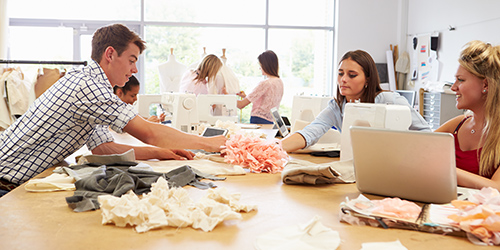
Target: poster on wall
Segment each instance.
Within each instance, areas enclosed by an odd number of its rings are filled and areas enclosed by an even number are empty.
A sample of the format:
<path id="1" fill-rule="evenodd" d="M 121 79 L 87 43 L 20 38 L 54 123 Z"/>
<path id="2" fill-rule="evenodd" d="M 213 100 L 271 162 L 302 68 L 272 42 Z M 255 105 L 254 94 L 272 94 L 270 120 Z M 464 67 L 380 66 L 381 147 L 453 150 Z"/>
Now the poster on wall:
<path id="1" fill-rule="evenodd" d="M 430 35 L 420 35 L 418 38 L 418 52 L 419 74 L 419 78 L 421 81 L 425 81 L 429 76 L 429 75 L 431 68 L 429 61 L 430 39 Z"/>

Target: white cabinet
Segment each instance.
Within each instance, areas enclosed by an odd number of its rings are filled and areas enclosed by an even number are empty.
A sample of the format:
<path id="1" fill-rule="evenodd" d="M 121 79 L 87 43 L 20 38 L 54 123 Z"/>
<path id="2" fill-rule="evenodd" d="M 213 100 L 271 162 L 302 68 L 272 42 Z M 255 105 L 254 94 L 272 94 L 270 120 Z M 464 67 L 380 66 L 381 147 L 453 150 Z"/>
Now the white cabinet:
<path id="1" fill-rule="evenodd" d="M 463 110 L 456 109 L 456 96 L 453 94 L 449 94 L 438 92 L 423 92 L 423 111 L 422 113 L 424 118 L 430 125 L 432 130 L 436 129 L 442 124 L 450 119 L 463 113 Z"/>

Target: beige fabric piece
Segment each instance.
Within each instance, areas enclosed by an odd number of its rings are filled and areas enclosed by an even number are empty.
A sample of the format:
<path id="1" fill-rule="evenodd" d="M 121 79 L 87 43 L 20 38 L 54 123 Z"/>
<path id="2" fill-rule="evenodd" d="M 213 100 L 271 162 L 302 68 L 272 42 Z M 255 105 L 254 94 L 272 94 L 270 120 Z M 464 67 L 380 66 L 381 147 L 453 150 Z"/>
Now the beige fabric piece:
<path id="1" fill-rule="evenodd" d="M 25 186 L 25 190 L 32 192 L 42 192 L 65 191 L 75 191 L 74 178 L 69 176 L 65 174 L 54 173 L 44 178 L 38 179 L 32 179 L 27 182 Z"/>
<path id="2" fill-rule="evenodd" d="M 80 156 L 77 161 L 77 165 L 82 165 L 88 163 L 97 163 L 105 165 L 107 164 L 126 161 L 134 162 L 136 161 L 134 148 L 129 150 L 121 154 L 103 155 L 92 155 L 94 154 Z"/>
<path id="3" fill-rule="evenodd" d="M 290 160 L 287 164 L 282 172 L 282 181 L 286 184 L 310 184 L 312 185 L 338 183 L 354 183 L 355 181 L 353 162 L 352 160 L 346 161 L 339 161 L 323 164 L 316 164 L 302 160 Z"/>
<path id="4" fill-rule="evenodd" d="M 166 173 L 172 170 L 181 166 L 188 165 L 193 168 L 199 171 L 207 174 L 218 175 L 245 175 L 246 171 L 242 167 L 237 165 L 233 165 L 221 162 L 217 162 L 212 160 L 206 159 L 196 159 L 194 160 L 188 160 L 190 161 L 182 160 L 156 161 L 145 161 L 148 165 L 152 166 L 153 170 L 157 172 Z M 219 158 L 224 158 L 220 157 L 216 157 Z"/>

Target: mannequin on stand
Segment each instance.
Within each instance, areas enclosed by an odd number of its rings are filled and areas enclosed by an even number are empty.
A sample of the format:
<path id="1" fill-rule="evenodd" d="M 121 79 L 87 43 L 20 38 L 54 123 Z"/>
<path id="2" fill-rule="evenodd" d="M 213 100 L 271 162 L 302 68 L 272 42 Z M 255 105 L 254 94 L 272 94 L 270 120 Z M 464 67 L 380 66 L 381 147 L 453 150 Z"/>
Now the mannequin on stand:
<path id="1" fill-rule="evenodd" d="M 228 67 L 226 63 L 227 59 L 225 55 L 226 51 L 225 47 L 222 50 L 223 54 L 221 57 L 221 61 L 223 62 L 223 66 L 221 68 L 219 72 L 224 80 L 225 88 L 227 94 L 235 94 L 239 93 L 241 89 L 240 90 L 239 80 L 233 71 Z"/>
<path id="2" fill-rule="evenodd" d="M 206 47 L 203 47 L 203 53 L 201 55 L 200 60 L 196 62 L 191 64 L 192 65 L 189 65 L 188 69 L 196 69 L 205 56 L 207 56 L 206 49 Z"/>
<path id="3" fill-rule="evenodd" d="M 181 77 L 186 70 L 187 66 L 177 61 L 176 61 L 175 57 L 173 53 L 173 48 L 170 49 L 171 53 L 168 59 L 165 63 L 159 65 L 158 68 L 160 76 L 160 89 L 161 93 L 166 92 L 177 92 L 179 89 Z"/>

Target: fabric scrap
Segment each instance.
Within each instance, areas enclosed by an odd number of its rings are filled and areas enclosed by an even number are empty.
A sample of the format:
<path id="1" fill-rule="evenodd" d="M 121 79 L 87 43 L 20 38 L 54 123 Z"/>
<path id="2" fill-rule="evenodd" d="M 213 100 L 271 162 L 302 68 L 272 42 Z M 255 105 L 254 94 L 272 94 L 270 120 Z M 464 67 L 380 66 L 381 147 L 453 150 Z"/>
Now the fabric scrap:
<path id="1" fill-rule="evenodd" d="M 216 186 L 212 183 L 201 182 L 201 179 L 224 180 L 224 178 L 218 178 L 214 176 L 196 171 L 186 165 L 173 170 L 167 173 L 160 173 L 140 168 L 133 168 L 139 164 L 132 162 L 120 162 L 99 168 L 90 175 L 75 182 L 76 189 L 74 193 L 73 198 L 69 197 L 66 200 L 69 206 L 76 212 L 80 212 L 99 209 L 99 203 L 95 201 L 99 195 L 104 195 L 108 194 L 119 197 L 131 190 L 138 195 L 150 192 L 152 184 L 162 177 L 169 180 L 171 186 L 175 186 L 180 187 L 186 185 L 190 185 L 202 189 L 208 189 Z M 87 199 L 93 200 L 90 202 L 86 202 Z M 91 162 L 85 165 L 92 165 Z M 88 206 L 95 203 L 95 206 Z"/>
<path id="2" fill-rule="evenodd" d="M 239 165 L 245 168 L 249 168 L 251 172 L 258 173 L 277 173 L 282 171 L 289 158 L 288 154 L 283 149 L 279 140 L 265 140 L 254 137 L 248 137 L 241 134 L 236 134 L 226 141 L 225 148 L 222 152 L 227 163 Z"/>
<path id="3" fill-rule="evenodd" d="M 241 215 L 237 212 L 257 210 L 257 206 L 247 205 L 243 205 L 239 203 L 239 195 L 235 194 L 229 194 L 226 189 L 210 189 L 205 197 L 196 203 L 189 197 L 187 190 L 182 188 L 172 187 L 163 177 L 159 177 L 157 182 L 152 184 L 151 192 L 144 194 L 141 199 L 131 191 L 119 198 L 114 196 L 108 195 L 99 196 L 98 200 L 101 205 L 102 220 L 102 224 L 114 224 L 119 227 L 132 226 L 136 232 L 141 233 L 154 229 L 168 226 L 180 228 L 190 226 L 195 229 L 200 229 L 206 232 L 210 232 L 219 224 L 223 221 L 227 220 L 242 219 Z"/>
<path id="4" fill-rule="evenodd" d="M 376 242 L 362 243 L 362 247 L 361 250 L 377 250 L 381 249 L 388 250 L 407 250 L 407 248 L 398 240 L 391 242 Z"/>
<path id="5" fill-rule="evenodd" d="M 38 179 L 32 179 L 28 181 L 24 187 L 26 191 L 33 192 L 42 192 L 65 191 L 71 191 L 75 190 L 74 178 L 64 174 L 54 173 L 46 177 Z"/>
<path id="6" fill-rule="evenodd" d="M 338 183 L 354 183 L 355 179 L 353 162 L 352 160 L 346 161 L 339 161 L 323 164 L 317 164 L 302 160 L 291 160 L 286 165 L 282 172 L 282 181 L 286 184 L 303 184 L 316 185 Z"/>
<path id="7" fill-rule="evenodd" d="M 97 163 L 103 165 L 105 165 L 118 162 L 134 162 L 136 161 L 134 149 L 131 149 L 121 154 L 101 155 L 93 155 L 95 154 L 87 155 L 83 155 L 79 157 L 77 163 L 78 165 L 82 165 L 88 163 Z"/>
<path id="8" fill-rule="evenodd" d="M 335 231 L 323 225 L 320 221 L 321 217 L 317 215 L 306 224 L 292 226 L 288 226 L 276 229 L 262 235 L 258 236 L 254 244 L 256 249 L 261 250 L 276 250 L 280 249 L 295 250 L 304 250 L 313 249 L 317 250 L 326 249 L 337 249 L 340 244 L 341 239 L 337 231 Z"/>
<path id="9" fill-rule="evenodd" d="M 466 232 L 470 241 L 478 245 L 500 245 L 500 192 L 496 189 L 489 187 L 483 188 L 478 192 L 469 197 L 468 201 L 455 200 L 450 203 L 460 211 L 447 217 L 453 221 L 451 224 L 458 227 Z"/>

